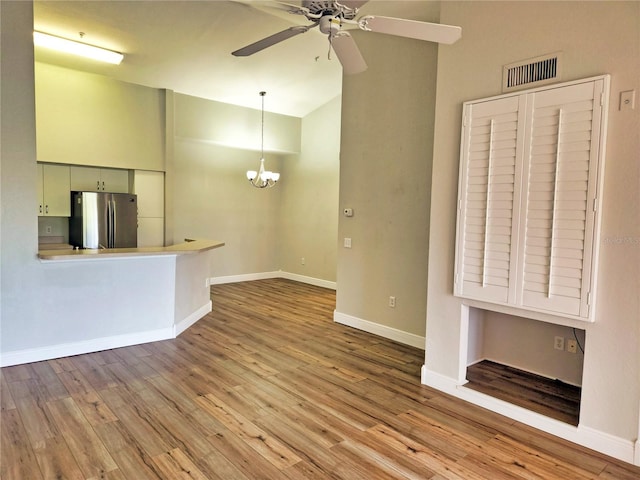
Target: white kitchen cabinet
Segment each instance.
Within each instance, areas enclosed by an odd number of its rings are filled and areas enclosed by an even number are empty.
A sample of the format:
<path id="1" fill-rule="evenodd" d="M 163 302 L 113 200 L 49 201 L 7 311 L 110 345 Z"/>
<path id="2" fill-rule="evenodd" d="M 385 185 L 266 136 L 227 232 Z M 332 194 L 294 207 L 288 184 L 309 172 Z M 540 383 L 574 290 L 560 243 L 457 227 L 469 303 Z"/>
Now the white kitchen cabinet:
<path id="1" fill-rule="evenodd" d="M 70 167 L 63 165 L 58 165 L 37 163 L 38 216 L 70 217 Z"/>
<path id="2" fill-rule="evenodd" d="M 138 196 L 138 247 L 164 246 L 164 172 L 135 170 L 134 173 L 134 185 L 133 192 Z"/>
<path id="3" fill-rule="evenodd" d="M 129 193 L 129 170 L 117 169 L 76 166 L 70 166 L 70 173 L 71 191 L 95 191 L 117 193 Z"/>
<path id="4" fill-rule="evenodd" d="M 135 170 L 134 175 L 134 192 L 138 197 L 138 211 L 140 217 L 164 217 L 164 172 Z"/>
<path id="5" fill-rule="evenodd" d="M 580 320 L 593 320 L 597 256 L 600 192 L 602 181 L 609 78 L 604 76 L 464 103 L 463 110 L 455 278 L 454 292 L 459 297 Z"/>

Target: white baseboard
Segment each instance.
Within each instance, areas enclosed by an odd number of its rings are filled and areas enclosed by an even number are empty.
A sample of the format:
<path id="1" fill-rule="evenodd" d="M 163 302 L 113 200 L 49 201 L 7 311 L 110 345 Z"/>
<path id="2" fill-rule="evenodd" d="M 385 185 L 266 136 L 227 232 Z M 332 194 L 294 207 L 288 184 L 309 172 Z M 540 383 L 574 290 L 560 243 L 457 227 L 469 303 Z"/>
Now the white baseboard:
<path id="1" fill-rule="evenodd" d="M 626 462 L 638 465 L 637 445 L 634 448 L 634 441 L 628 440 L 588 427 L 579 425 L 575 427 L 559 421 L 470 389 L 459 383 L 454 379 L 429 370 L 423 364 L 421 372 L 421 383 L 443 392 L 489 410 L 503 415 L 525 424 L 569 441 L 592 449 Z"/>
<path id="2" fill-rule="evenodd" d="M 455 379 L 427 369 L 424 364 L 421 369 L 421 383 L 446 393 L 454 395 L 452 392 L 456 392 L 456 388 L 467 382 L 458 383 Z"/>
<path id="3" fill-rule="evenodd" d="M 266 279 L 277 278 L 283 278 L 308 284 L 335 290 L 336 288 L 336 282 L 316 278 L 282 271 L 274 271 L 270 272 L 266 272 L 246 274 L 228 276 L 214 277 L 209 278 L 209 284 L 213 285 L 233 283 Z"/>
<path id="4" fill-rule="evenodd" d="M 425 337 L 420 336 L 403 331 L 390 327 L 342 313 L 334 311 L 334 322 L 355 328 L 396 341 L 403 344 L 419 348 L 424 350 L 425 346 Z"/>
<path id="5" fill-rule="evenodd" d="M 10 352 L 3 352 L 0 355 L 0 366 L 2 367 L 47 360 L 123 347 L 168 339 L 174 338 L 174 329 L 170 327 L 150 331 L 111 336 L 89 340 L 21 350 Z"/>
<path id="6" fill-rule="evenodd" d="M 272 272 L 265 272 L 246 274 L 216 277 L 209 277 L 209 284 L 212 285 L 224 284 L 241 282 L 259 280 L 274 278 L 279 278 L 281 273 L 282 272 L 276 271 Z"/>
<path id="7" fill-rule="evenodd" d="M 330 281 L 302 275 L 286 272 L 281 271 L 279 277 L 303 283 L 325 288 L 329 289 L 336 290 L 336 281 Z"/>
<path id="8" fill-rule="evenodd" d="M 210 299 L 206 304 L 202 306 L 198 309 L 182 320 L 178 323 L 174 325 L 174 338 L 178 336 L 187 329 L 194 324 L 203 317 L 212 311 L 212 302 Z"/>

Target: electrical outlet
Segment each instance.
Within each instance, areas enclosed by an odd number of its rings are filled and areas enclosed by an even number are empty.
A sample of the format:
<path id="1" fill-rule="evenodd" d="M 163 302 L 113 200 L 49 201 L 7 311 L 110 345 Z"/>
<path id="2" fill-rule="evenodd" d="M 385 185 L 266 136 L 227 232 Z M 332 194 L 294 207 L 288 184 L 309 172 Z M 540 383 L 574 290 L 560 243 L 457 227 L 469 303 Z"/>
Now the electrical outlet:
<path id="1" fill-rule="evenodd" d="M 389 301 L 388 303 L 390 308 L 395 308 L 396 304 L 396 298 L 395 296 L 391 296 L 389 297 Z"/>
<path id="2" fill-rule="evenodd" d="M 566 348 L 567 352 L 572 353 L 577 353 L 577 341 L 574 339 L 568 339 Z"/>
<path id="3" fill-rule="evenodd" d="M 305 259 L 303 256 L 301 259 L 301 265 L 305 265 Z"/>
<path id="4" fill-rule="evenodd" d="M 564 347 L 565 341 L 564 337 L 556 336 L 554 339 L 554 348 L 557 350 L 564 350 Z"/>
<path id="5" fill-rule="evenodd" d="M 50 225 L 45 227 L 45 231 L 47 234 L 51 234 L 52 232 L 52 228 Z"/>

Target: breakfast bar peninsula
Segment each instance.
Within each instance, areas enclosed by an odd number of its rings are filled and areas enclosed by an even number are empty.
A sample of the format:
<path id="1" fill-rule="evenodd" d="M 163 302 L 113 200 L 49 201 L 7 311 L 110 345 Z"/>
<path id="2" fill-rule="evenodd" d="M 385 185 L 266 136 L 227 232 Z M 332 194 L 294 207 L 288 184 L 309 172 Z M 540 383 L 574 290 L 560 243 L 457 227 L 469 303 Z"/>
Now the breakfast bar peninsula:
<path id="1" fill-rule="evenodd" d="M 215 259 L 215 249 L 223 246 L 224 242 L 199 239 L 164 247 L 125 248 L 92 250 L 38 250 L 39 266 L 34 266 L 40 277 L 40 282 L 50 293 L 31 307 L 48 328 L 30 332 L 30 344 L 21 349 L 19 345 L 3 350 L 0 358 L 2 366 L 38 361 L 173 338 L 177 336 L 212 310 L 209 285 L 210 265 Z"/>

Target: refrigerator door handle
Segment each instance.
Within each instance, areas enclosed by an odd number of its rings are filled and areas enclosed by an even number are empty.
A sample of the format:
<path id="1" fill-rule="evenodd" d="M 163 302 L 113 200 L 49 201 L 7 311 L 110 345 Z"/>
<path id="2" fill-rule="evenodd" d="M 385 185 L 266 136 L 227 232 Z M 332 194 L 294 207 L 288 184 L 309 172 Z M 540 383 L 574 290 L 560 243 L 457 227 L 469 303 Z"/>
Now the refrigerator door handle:
<path id="1" fill-rule="evenodd" d="M 113 200 L 107 200 L 108 210 L 108 219 L 107 240 L 108 248 L 113 248 L 115 245 L 115 238 L 114 231 L 115 227 L 114 202 Z"/>
<path id="2" fill-rule="evenodd" d="M 112 247 L 115 247 L 116 242 L 117 220 L 116 201 L 112 199 Z"/>
<path id="3" fill-rule="evenodd" d="M 111 202 L 107 200 L 106 205 L 106 246 L 107 248 L 111 248 Z"/>

